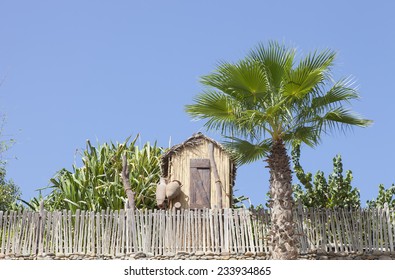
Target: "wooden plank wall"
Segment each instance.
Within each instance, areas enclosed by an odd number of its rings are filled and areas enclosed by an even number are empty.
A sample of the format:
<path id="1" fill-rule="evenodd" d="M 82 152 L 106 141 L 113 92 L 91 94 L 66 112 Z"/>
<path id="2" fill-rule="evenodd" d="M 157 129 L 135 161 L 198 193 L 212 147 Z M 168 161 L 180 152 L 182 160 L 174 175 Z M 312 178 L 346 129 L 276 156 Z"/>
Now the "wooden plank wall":
<path id="1" fill-rule="evenodd" d="M 171 157 L 169 172 L 169 181 L 178 180 L 183 184 L 180 196 L 175 199 L 181 203 L 181 208 L 190 208 L 189 204 L 190 186 L 190 159 L 209 159 L 208 146 L 210 141 L 203 139 L 200 145 L 192 147 L 186 147 L 175 154 Z M 222 196 L 223 208 L 227 208 L 231 206 L 232 199 L 231 180 L 230 175 L 233 171 L 233 167 L 228 155 L 218 147 L 214 145 L 214 155 L 220 179 L 223 186 Z M 210 172 L 210 176 L 211 186 L 210 190 L 211 194 L 211 208 L 216 208 L 216 197 L 217 197 L 215 185 L 215 180 L 213 172 Z"/>
<path id="2" fill-rule="evenodd" d="M 119 256 L 142 252 L 154 255 L 165 255 L 180 252 L 192 253 L 197 252 L 227 253 L 236 254 L 268 252 L 270 248 L 269 240 L 270 216 L 268 211 L 252 212 L 245 209 L 208 209 L 190 210 L 185 209 L 168 211 L 158 210 L 131 210 L 92 212 L 78 211 L 74 214 L 68 211 L 35 213 L 27 211 L 21 212 L 0 212 L 0 255 L 20 255 L 24 256 L 50 254 L 62 255 L 77 254 L 95 256 Z M 381 209 L 360 209 L 356 210 L 334 209 L 308 209 L 299 207 L 294 215 L 301 254 L 314 251 L 329 252 L 378 252 L 394 250 L 395 224 L 394 211 L 387 208 Z"/>

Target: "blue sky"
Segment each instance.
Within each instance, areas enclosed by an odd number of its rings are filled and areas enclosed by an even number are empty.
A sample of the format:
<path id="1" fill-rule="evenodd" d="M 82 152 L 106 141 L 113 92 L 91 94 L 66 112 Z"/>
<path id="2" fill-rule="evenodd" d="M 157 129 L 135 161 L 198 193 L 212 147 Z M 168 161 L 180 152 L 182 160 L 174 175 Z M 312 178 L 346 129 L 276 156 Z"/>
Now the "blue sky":
<path id="1" fill-rule="evenodd" d="M 8 154 L 8 178 L 12 178 L 21 188 L 25 200 L 37 195 L 36 189 L 47 186 L 50 178 L 62 167 L 70 169 L 88 138 L 94 142 L 117 141 L 121 142 L 131 135 L 141 134 L 141 143 L 158 141 L 161 146 L 180 143 L 197 131 L 205 132 L 202 122 L 193 122 L 183 109 L 202 89 L 198 78 L 212 71 L 220 60 L 237 61 L 260 42 L 277 40 L 297 48 L 301 55 L 319 49 L 329 48 L 338 51 L 334 72 L 336 77 L 354 76 L 362 98 L 351 107 L 374 122 L 374 126 L 364 129 L 357 128 L 345 135 L 337 133 L 324 137 L 323 144 L 314 149 L 302 147 L 302 164 L 306 171 L 324 170 L 327 175 L 332 169 L 332 159 L 337 153 L 342 155 L 344 168 L 353 170 L 354 185 L 360 189 L 362 202 L 375 197 L 380 182 L 388 187 L 394 182 L 395 156 L 394 144 L 395 128 L 393 113 L 395 99 L 392 85 L 395 75 L 395 18 L 393 14 L 395 4 L 391 1 L 255 1 L 251 0 L 239 1 L 85 1 L 1 0 L 0 8 L 0 112 L 7 117 L 2 137 L 13 137 L 17 141 Z M 263 203 L 268 189 L 268 171 L 261 162 L 239 167 L 236 184 L 237 194 L 250 196 L 253 204 Z M 209 136 L 221 140 L 216 132 L 207 132 Z"/>

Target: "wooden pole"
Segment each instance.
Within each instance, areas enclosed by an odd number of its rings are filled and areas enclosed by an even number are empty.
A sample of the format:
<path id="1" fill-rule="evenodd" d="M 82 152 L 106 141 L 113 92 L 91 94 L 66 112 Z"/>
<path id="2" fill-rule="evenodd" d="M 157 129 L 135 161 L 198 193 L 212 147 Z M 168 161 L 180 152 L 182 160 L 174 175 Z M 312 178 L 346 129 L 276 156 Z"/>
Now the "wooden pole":
<path id="1" fill-rule="evenodd" d="M 40 252 L 41 243 L 42 245 L 43 243 L 43 225 L 44 207 L 44 200 L 42 199 L 40 200 L 39 209 L 39 221 L 37 231 L 36 250 L 36 254 L 37 256 Z"/>
<path id="2" fill-rule="evenodd" d="M 215 162 L 214 153 L 214 147 L 213 143 L 209 143 L 208 145 L 210 161 L 210 166 L 214 176 L 216 189 L 217 203 L 216 204 L 218 209 L 221 209 L 222 207 L 222 184 L 219 175 L 217 167 Z"/>
<path id="3" fill-rule="evenodd" d="M 126 154 L 123 154 L 122 157 L 122 164 L 123 166 L 121 175 L 125 192 L 127 196 L 128 202 L 128 208 L 135 209 L 135 202 L 134 195 L 135 197 L 135 192 L 132 191 L 130 184 L 129 176 L 130 172 L 128 168 Z"/>

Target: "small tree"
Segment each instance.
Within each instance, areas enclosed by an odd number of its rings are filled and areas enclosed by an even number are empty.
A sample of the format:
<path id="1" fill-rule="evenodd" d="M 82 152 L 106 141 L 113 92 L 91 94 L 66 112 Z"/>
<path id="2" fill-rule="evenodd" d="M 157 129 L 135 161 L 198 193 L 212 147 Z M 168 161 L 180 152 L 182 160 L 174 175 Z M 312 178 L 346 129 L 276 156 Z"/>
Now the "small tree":
<path id="1" fill-rule="evenodd" d="M 249 53 L 246 58 L 234 63 L 221 62 L 213 73 L 202 77 L 201 81 L 207 88 L 195 98 L 194 103 L 186 106 L 186 111 L 194 118 L 206 120 L 205 126 L 209 129 L 218 130 L 229 140 L 226 146 L 235 152 L 239 164 L 247 163 L 266 158 L 270 175 L 271 239 L 271 259 L 294 259 L 298 256 L 294 223 L 292 214 L 294 202 L 292 194 L 292 177 L 287 144 L 297 140 L 311 146 L 319 145 L 322 135 L 338 129 L 342 130 L 354 126 L 365 127 L 372 123 L 347 109 L 344 105 L 359 97 L 358 91 L 351 87 L 349 79 L 342 79 L 334 83 L 331 73 L 336 53 L 328 49 L 321 52 L 315 51 L 297 60 L 295 49 L 287 47 L 276 42 L 271 42 L 268 46 L 260 45 Z"/>
<path id="2" fill-rule="evenodd" d="M 3 159 L 3 154 L 11 147 L 14 142 L 14 139 L 8 139 L 0 141 L 0 211 L 5 211 L 13 209 L 17 206 L 17 202 L 21 195 L 20 188 L 11 180 L 6 180 L 6 170 L 5 168 L 6 164 L 6 160 Z M 3 115 L 0 126 L 0 137 L 3 139 L 2 135 L 3 127 L 5 120 Z"/>
<path id="3" fill-rule="evenodd" d="M 0 211 L 5 211 L 16 208 L 17 203 L 18 199 L 20 198 L 21 194 L 19 187 L 11 180 L 6 180 L 6 171 L 4 166 L 0 166 Z"/>
<path id="4" fill-rule="evenodd" d="M 294 171 L 297 177 L 304 188 L 299 184 L 293 185 L 295 201 L 301 203 L 307 207 L 325 208 L 346 207 L 356 208 L 360 207 L 360 197 L 359 190 L 351 186 L 351 183 L 353 178 L 351 170 L 347 170 L 345 176 L 343 176 L 343 166 L 340 154 L 333 158 L 333 173 L 326 179 L 323 171 L 317 171 L 312 182 L 312 172 L 305 173 L 299 161 L 300 157 L 300 143 L 294 143 L 292 151 L 292 160 L 294 164 Z"/>
<path id="5" fill-rule="evenodd" d="M 369 208 L 376 208 L 378 207 L 383 208 L 386 203 L 387 203 L 390 208 L 395 208 L 395 197 L 394 199 L 395 191 L 395 186 L 393 183 L 392 186 L 387 189 L 385 189 L 384 185 L 380 184 L 378 188 L 379 188 L 379 190 L 377 198 L 373 200 L 369 200 L 368 199 L 367 204 Z"/>

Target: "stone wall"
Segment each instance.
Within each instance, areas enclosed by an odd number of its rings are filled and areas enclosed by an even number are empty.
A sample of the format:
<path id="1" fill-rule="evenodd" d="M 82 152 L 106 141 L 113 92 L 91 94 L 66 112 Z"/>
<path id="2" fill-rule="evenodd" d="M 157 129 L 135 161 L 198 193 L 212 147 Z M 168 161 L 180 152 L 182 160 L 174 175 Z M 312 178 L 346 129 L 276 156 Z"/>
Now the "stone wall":
<path id="1" fill-rule="evenodd" d="M 303 255 L 300 259 L 324 260 L 395 260 L 395 251 L 392 255 L 388 252 L 376 252 L 374 253 L 327 253 L 323 254 L 321 253 L 319 254 L 315 253 Z"/>
<path id="2" fill-rule="evenodd" d="M 63 254 L 46 254 L 38 256 L 34 255 L 6 255 L 0 254 L 0 260 L 4 259 L 13 260 L 100 260 L 98 259 L 111 260 L 113 259 L 118 260 L 266 260 L 270 257 L 265 253 L 256 253 L 248 252 L 242 255 L 225 253 L 199 252 L 194 253 L 180 252 L 176 254 L 171 254 L 156 256 L 140 252 L 129 255 L 122 255 L 116 256 L 104 255 L 100 256 L 96 255 L 74 254 L 67 255 Z M 300 255 L 299 259 L 302 260 L 395 260 L 395 254 L 390 254 L 390 252 L 360 253 L 322 253 L 312 252 L 312 253 Z"/>

